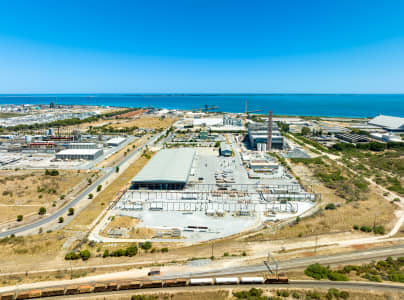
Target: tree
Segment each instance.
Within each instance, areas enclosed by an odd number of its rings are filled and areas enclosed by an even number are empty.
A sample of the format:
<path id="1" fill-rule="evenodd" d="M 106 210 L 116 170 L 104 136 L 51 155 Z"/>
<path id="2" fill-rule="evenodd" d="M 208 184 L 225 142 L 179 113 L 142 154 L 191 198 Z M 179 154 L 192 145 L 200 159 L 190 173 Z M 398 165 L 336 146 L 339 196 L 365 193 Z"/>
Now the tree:
<path id="1" fill-rule="evenodd" d="M 116 173 L 119 173 L 119 166 L 117 166 L 116 169 Z"/>
<path id="2" fill-rule="evenodd" d="M 298 224 L 300 222 L 301 218 L 302 217 L 298 216 L 296 218 L 296 223 Z"/>
<path id="3" fill-rule="evenodd" d="M 128 257 L 129 256 L 131 257 L 136 255 L 138 251 L 138 249 L 136 245 L 132 246 L 131 246 L 126 249 L 126 253 Z"/>
<path id="4" fill-rule="evenodd" d="M 93 199 L 93 194 L 91 192 L 88 196 L 88 199 Z"/>
<path id="5" fill-rule="evenodd" d="M 84 251 L 80 251 L 80 256 L 84 261 L 89 259 L 91 255 L 92 254 L 88 251 L 90 250 L 82 250 Z"/>
<path id="6" fill-rule="evenodd" d="M 305 126 L 303 126 L 301 130 L 301 135 L 305 136 L 309 134 L 310 134 L 310 128 L 309 128 Z"/>
<path id="7" fill-rule="evenodd" d="M 102 185 L 98 185 L 97 188 L 97 192 L 100 192 L 102 188 Z"/>
<path id="8" fill-rule="evenodd" d="M 60 200 L 64 200 L 65 199 L 65 195 L 61 194 L 63 195 L 60 195 Z"/>
<path id="9" fill-rule="evenodd" d="M 326 210 L 335 210 L 336 208 L 335 204 L 333 203 L 328 203 L 325 207 Z"/>
<path id="10" fill-rule="evenodd" d="M 152 248 L 152 243 L 149 241 L 147 241 L 141 245 L 141 248 L 147 251 L 148 250 Z"/>
<path id="11" fill-rule="evenodd" d="M 20 222 L 23 220 L 23 215 L 18 215 L 17 217 L 17 221 Z"/>
<path id="12" fill-rule="evenodd" d="M 68 211 L 68 216 L 74 215 L 74 208 L 69 208 Z"/>
<path id="13" fill-rule="evenodd" d="M 40 207 L 39 211 L 38 212 L 39 215 L 43 215 L 46 214 L 46 208 L 44 207 Z"/>
<path id="14" fill-rule="evenodd" d="M 110 250 L 106 249 L 103 254 L 103 258 L 104 258 L 109 256 L 109 251 Z"/>
<path id="15" fill-rule="evenodd" d="M 63 223 L 64 222 L 64 218 L 63 217 L 59 217 L 58 223 L 59 221 L 59 223 Z"/>

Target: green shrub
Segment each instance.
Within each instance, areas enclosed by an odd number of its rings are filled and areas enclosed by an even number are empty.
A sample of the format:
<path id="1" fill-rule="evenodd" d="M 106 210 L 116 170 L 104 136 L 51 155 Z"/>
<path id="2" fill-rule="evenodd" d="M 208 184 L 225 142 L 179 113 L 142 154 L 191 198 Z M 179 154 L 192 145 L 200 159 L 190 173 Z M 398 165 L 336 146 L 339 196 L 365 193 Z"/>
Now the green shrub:
<path id="1" fill-rule="evenodd" d="M 40 207 L 39 211 L 38 212 L 39 215 L 43 215 L 46 214 L 46 208 L 44 207 Z"/>
<path id="2" fill-rule="evenodd" d="M 152 248 L 152 243 L 149 241 L 147 241 L 143 243 L 142 242 L 141 247 L 142 249 L 147 251 L 148 250 Z"/>
<path id="3" fill-rule="evenodd" d="M 376 234 L 381 234 L 381 235 L 385 234 L 385 230 L 384 226 L 380 225 L 379 226 L 375 226 L 373 229 L 373 232 Z"/>
<path id="4" fill-rule="evenodd" d="M 330 203 L 325 206 L 325 210 L 335 210 L 336 208 L 335 204 L 334 203 Z"/>
<path id="5" fill-rule="evenodd" d="M 68 216 L 74 215 L 74 208 L 69 208 L 68 211 Z"/>
<path id="6" fill-rule="evenodd" d="M 64 222 L 64 218 L 63 217 L 59 217 L 58 222 L 59 223 L 63 223 Z"/>
<path id="7" fill-rule="evenodd" d="M 17 218 L 17 222 L 21 222 L 23 219 L 23 215 L 18 215 Z"/>
<path id="8" fill-rule="evenodd" d="M 165 253 L 168 252 L 168 248 L 166 247 L 164 248 L 163 249 L 162 247 L 161 252 Z"/>
<path id="9" fill-rule="evenodd" d="M 368 226 L 361 226 L 360 229 L 362 232 L 372 232 L 372 228 Z"/>

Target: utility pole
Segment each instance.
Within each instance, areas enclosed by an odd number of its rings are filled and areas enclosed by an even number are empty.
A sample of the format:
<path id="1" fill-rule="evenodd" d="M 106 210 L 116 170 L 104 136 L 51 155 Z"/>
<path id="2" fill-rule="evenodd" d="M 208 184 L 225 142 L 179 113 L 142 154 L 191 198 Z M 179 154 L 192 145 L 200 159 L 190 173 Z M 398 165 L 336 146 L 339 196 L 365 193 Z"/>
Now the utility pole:
<path id="1" fill-rule="evenodd" d="M 214 256 L 214 243 L 212 243 L 211 254 L 212 259 Z"/>
<path id="2" fill-rule="evenodd" d="M 318 239 L 318 235 L 316 235 L 315 242 L 314 254 L 316 255 L 317 249 Z"/>

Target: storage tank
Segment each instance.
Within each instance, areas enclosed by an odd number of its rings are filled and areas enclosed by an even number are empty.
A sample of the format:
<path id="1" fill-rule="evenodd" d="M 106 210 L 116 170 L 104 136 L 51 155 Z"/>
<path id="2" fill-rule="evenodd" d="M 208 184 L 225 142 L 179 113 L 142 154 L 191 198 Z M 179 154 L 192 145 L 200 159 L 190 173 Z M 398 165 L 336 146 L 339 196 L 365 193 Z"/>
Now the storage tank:
<path id="1" fill-rule="evenodd" d="M 213 278 L 192 278 L 194 279 L 190 279 L 190 285 L 213 285 L 214 281 L 213 283 Z"/>
<path id="2" fill-rule="evenodd" d="M 25 138 L 25 143 L 28 144 L 32 142 L 32 136 L 28 135 L 26 135 Z"/>
<path id="3" fill-rule="evenodd" d="M 236 277 L 223 277 L 219 278 L 216 278 L 216 284 L 238 284 L 238 278 Z"/>
<path id="4" fill-rule="evenodd" d="M 264 278 L 262 277 L 241 277 L 240 282 L 242 284 L 247 284 L 260 283 L 264 283 Z"/>

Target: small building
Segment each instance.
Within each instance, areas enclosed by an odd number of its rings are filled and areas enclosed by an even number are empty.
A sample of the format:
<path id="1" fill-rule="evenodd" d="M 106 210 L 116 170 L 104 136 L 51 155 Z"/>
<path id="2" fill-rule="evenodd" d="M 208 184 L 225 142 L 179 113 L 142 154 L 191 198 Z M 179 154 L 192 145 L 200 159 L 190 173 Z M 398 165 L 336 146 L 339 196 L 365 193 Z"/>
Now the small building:
<path id="1" fill-rule="evenodd" d="M 274 162 L 271 162 L 267 160 L 262 159 L 259 159 L 255 160 L 251 160 L 249 163 L 249 167 L 253 170 L 257 172 L 267 172 L 272 170 L 278 168 L 278 164 Z"/>
<path id="2" fill-rule="evenodd" d="M 359 134 L 342 133 L 339 133 L 334 136 L 341 140 L 347 142 L 356 144 L 357 143 L 365 143 L 369 142 L 369 140 L 368 136 Z"/>
<path id="3" fill-rule="evenodd" d="M 127 138 L 119 137 L 115 137 L 117 138 L 113 138 L 107 141 L 107 145 L 109 146 L 116 147 L 122 144 L 126 139 Z"/>
<path id="4" fill-rule="evenodd" d="M 56 159 L 60 159 L 65 160 L 65 159 L 72 160 L 82 159 L 87 160 L 94 160 L 98 158 L 103 155 L 103 150 L 101 149 L 66 149 L 56 153 Z"/>
<path id="5" fill-rule="evenodd" d="M 34 149 L 43 149 L 56 148 L 56 143 L 54 142 L 33 142 L 28 144 L 29 148 Z"/>
<path id="6" fill-rule="evenodd" d="M 223 156 L 227 157 L 232 156 L 233 153 L 231 145 L 228 144 L 224 142 L 221 142 L 220 145 L 220 149 L 219 149 L 221 157 L 222 156 Z"/>

